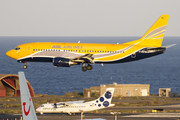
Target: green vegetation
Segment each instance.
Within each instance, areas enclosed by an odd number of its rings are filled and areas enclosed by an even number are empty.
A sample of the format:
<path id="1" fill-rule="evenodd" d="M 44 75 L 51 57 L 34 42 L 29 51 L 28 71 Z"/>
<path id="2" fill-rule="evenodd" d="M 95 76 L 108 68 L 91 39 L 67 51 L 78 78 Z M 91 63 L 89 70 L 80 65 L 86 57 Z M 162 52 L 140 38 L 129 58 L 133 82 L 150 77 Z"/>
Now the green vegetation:
<path id="1" fill-rule="evenodd" d="M 21 107 L 21 104 L 9 104 L 3 103 L 1 107 L 5 108 L 12 107 Z"/>
<path id="2" fill-rule="evenodd" d="M 78 93 L 77 89 L 76 91 L 64 93 L 66 94 L 62 97 L 72 97 L 79 98 L 83 97 L 83 94 L 82 93 Z"/>
<path id="3" fill-rule="evenodd" d="M 91 98 L 92 97 L 95 99 L 99 98 L 100 94 L 96 92 L 95 92 L 91 94 Z"/>
<path id="4" fill-rule="evenodd" d="M 16 109 L 18 110 L 7 109 L 9 110 L 4 109 L 6 110 L 0 110 L 0 113 L 22 113 L 22 110 Z"/>

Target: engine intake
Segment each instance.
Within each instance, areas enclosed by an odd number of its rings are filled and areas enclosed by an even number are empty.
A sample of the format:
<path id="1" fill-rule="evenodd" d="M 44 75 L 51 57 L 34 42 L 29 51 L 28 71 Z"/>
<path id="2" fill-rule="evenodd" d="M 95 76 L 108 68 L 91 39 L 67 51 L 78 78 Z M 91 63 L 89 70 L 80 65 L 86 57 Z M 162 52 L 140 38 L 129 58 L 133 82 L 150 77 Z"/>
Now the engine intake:
<path id="1" fill-rule="evenodd" d="M 53 61 L 53 65 L 59 67 L 69 67 L 73 64 L 72 63 L 69 59 L 63 58 L 61 58 L 57 57 L 59 58 L 54 58 Z"/>

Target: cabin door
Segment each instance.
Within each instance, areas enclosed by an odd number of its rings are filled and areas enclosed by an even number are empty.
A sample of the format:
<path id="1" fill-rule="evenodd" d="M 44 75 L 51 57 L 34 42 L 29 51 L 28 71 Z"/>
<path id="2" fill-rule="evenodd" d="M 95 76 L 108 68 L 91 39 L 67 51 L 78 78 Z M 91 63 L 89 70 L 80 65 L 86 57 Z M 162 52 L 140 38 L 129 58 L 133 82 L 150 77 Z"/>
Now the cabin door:
<path id="1" fill-rule="evenodd" d="M 30 55 L 31 53 L 31 49 L 32 45 L 27 45 L 26 52 L 27 55 Z"/>

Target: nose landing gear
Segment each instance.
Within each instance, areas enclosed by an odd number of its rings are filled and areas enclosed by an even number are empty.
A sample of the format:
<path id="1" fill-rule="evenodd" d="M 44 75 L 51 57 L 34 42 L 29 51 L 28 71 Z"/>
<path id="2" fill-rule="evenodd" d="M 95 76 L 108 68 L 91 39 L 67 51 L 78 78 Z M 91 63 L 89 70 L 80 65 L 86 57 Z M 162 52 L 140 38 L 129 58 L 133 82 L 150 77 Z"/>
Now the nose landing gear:
<path id="1" fill-rule="evenodd" d="M 27 68 L 27 64 L 26 61 L 23 67 L 25 70 Z"/>

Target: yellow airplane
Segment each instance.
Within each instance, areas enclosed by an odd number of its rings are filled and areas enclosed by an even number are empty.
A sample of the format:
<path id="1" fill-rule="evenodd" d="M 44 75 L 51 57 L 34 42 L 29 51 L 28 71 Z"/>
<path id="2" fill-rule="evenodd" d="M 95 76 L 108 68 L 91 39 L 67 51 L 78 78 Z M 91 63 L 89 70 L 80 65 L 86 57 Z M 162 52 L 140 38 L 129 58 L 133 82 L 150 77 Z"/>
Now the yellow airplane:
<path id="1" fill-rule="evenodd" d="M 161 15 L 159 18 L 147 32 L 140 39 L 133 41 L 121 44 L 103 44 L 81 43 L 68 43 L 46 42 L 42 42 L 28 43 L 20 45 L 19 45 L 14 49 L 11 50 L 6 53 L 6 55 L 18 61 L 19 62 L 25 63 L 24 68 L 27 68 L 27 62 L 52 62 L 54 66 L 59 67 L 70 67 L 71 65 L 82 64 L 82 71 L 91 70 L 93 66 L 89 64 L 101 63 L 102 65 L 106 63 L 120 63 L 133 61 L 142 59 L 164 53 L 167 47 L 161 47 L 161 46 L 165 32 L 169 17 L 169 15 Z M 85 63 L 89 65 L 85 66 Z"/>

